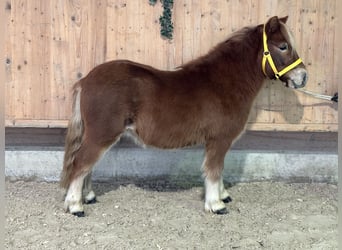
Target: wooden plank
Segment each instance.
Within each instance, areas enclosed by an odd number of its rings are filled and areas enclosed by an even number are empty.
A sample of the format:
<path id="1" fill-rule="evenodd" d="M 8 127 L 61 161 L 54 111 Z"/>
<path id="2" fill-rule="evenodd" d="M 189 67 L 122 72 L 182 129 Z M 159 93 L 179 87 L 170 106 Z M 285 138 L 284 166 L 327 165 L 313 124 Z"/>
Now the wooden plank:
<path id="1" fill-rule="evenodd" d="M 56 119 L 55 112 L 55 107 L 51 93 L 51 88 L 50 77 L 52 73 L 51 68 L 51 57 L 50 42 L 51 36 L 50 31 L 50 15 L 51 17 L 50 4 L 48 1 L 41 0 L 37 1 L 33 1 L 29 6 L 33 16 L 31 20 L 33 21 L 30 25 L 32 37 L 32 45 L 31 49 L 32 57 L 32 66 L 37 73 L 31 76 L 32 84 L 29 88 L 30 92 L 28 95 L 30 99 L 27 104 L 30 108 L 30 112 L 33 119 L 38 119 L 43 116 L 49 119 Z M 41 90 L 39 91 L 33 91 L 35 90 Z"/>
<path id="2" fill-rule="evenodd" d="M 308 124 L 285 124 L 287 123 L 281 124 L 259 123 L 248 123 L 246 127 L 247 130 L 260 131 L 293 131 L 314 132 L 334 132 L 338 131 L 338 124 L 325 124 L 327 123 L 321 124 L 312 124 L 314 123 Z"/>
<path id="3" fill-rule="evenodd" d="M 10 35 L 8 37 L 9 41 L 7 49 L 7 63 L 8 61 L 7 73 L 11 75 L 6 78 L 11 80 L 6 86 L 6 119 L 10 118 L 14 119 L 25 116 L 23 115 L 28 113 L 28 109 L 29 105 L 26 105 L 28 101 L 26 97 L 30 97 L 26 92 L 31 82 L 30 75 L 27 73 L 30 66 L 24 67 L 22 65 L 32 65 L 30 50 L 29 46 L 32 40 L 30 29 L 26 29 L 26 24 L 30 19 L 31 12 L 26 10 L 28 9 L 27 2 L 23 1 L 16 1 L 11 4 L 11 12 L 8 30 Z M 26 81 L 19 81 L 25 77 Z M 11 110 L 10 114 L 7 110 Z M 24 64 L 25 61 L 29 63 Z"/>
<path id="4" fill-rule="evenodd" d="M 313 132 L 334 132 L 338 131 L 338 124 L 332 123 L 334 124 L 312 124 L 314 123 L 308 124 L 278 124 L 262 123 L 247 123 L 246 128 L 247 130 L 258 131 L 301 131 L 306 132 L 304 131 Z M 28 127 L 51 128 L 66 128 L 68 124 L 68 120 L 31 120 L 33 119 L 25 120 L 21 120 L 15 119 L 17 120 L 5 120 L 5 127 Z"/>
<path id="5" fill-rule="evenodd" d="M 16 87 L 15 82 L 13 79 L 12 69 L 13 53 L 12 49 L 13 47 L 13 40 L 12 42 L 13 34 L 14 21 L 13 16 L 13 4 L 9 4 L 11 5 L 6 5 L 5 12 L 5 16 L 3 16 L 3 20 L 6 20 L 6 32 L 7 36 L 4 37 L 5 46 L 4 50 L 5 56 L 5 73 L 4 77 L 5 81 L 4 88 L 4 99 L 5 109 L 5 113 L 6 119 L 15 119 L 15 107 L 14 103 L 15 97 L 15 91 Z"/>
<path id="6" fill-rule="evenodd" d="M 71 86 L 77 79 L 76 74 L 73 74 L 72 68 L 74 66 L 70 60 L 74 53 L 70 48 L 70 36 L 68 31 L 72 21 L 69 12 L 68 4 L 64 1 L 55 1 L 51 10 L 51 57 L 52 71 L 50 83 L 52 86 L 52 90 L 54 102 L 54 113 L 57 117 L 54 118 L 57 120 L 67 118 L 71 112 L 71 108 L 72 104 L 71 99 Z"/>
<path id="7" fill-rule="evenodd" d="M 24 120 L 20 119 L 10 120 L 7 119 L 5 122 L 5 126 L 8 127 L 28 127 L 47 128 L 66 128 L 68 125 L 68 120 L 60 120 L 62 119 L 57 120 L 53 119 L 53 120 L 42 119 L 36 120 L 30 119 Z"/>
<path id="8" fill-rule="evenodd" d="M 181 1 L 174 1 L 174 9 L 173 13 L 174 19 L 174 32 L 173 45 L 172 50 L 173 48 L 173 52 L 172 54 L 174 58 L 173 61 L 173 66 L 176 67 L 181 65 L 185 63 L 183 60 L 183 56 L 182 54 L 184 45 L 183 44 L 184 24 L 184 20 L 183 22 L 184 16 L 184 5 L 185 3 Z M 155 38 L 158 39 L 158 37 Z"/>

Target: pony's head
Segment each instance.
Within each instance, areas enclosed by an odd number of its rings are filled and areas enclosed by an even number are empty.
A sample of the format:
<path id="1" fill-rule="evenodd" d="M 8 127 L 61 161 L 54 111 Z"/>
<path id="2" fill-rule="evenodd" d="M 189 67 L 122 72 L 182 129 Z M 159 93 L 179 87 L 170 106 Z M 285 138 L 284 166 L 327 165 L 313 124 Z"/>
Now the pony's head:
<path id="1" fill-rule="evenodd" d="M 293 37 L 287 26 L 285 24 L 288 18 L 288 17 L 279 18 L 276 16 L 270 18 L 267 23 L 263 25 L 263 49 L 262 70 L 266 76 L 272 79 L 279 79 L 284 83 L 286 87 L 297 88 L 304 87 L 307 81 L 307 72 L 303 63 L 296 51 Z"/>

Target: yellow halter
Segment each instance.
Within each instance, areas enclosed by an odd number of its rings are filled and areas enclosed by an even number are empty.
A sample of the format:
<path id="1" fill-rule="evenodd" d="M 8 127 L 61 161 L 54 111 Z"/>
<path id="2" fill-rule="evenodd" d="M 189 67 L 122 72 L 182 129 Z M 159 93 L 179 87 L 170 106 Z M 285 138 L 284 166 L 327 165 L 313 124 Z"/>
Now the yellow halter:
<path id="1" fill-rule="evenodd" d="M 268 62 L 273 71 L 275 75 L 275 78 L 278 79 L 283 75 L 291 70 L 301 63 L 303 63 L 302 62 L 301 58 L 299 58 L 294 62 L 283 69 L 279 72 L 278 71 L 275 65 L 269 50 L 267 44 L 267 36 L 265 30 L 265 26 L 267 25 L 264 25 L 263 30 L 263 44 L 264 50 L 262 62 L 262 68 L 263 72 L 267 77 L 266 70 L 266 61 Z"/>

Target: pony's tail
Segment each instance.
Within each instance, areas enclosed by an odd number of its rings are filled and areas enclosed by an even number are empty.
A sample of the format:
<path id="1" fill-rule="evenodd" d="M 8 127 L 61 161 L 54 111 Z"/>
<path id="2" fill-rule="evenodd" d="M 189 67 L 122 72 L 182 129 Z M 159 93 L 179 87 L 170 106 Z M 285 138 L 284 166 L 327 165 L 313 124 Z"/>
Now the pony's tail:
<path id="1" fill-rule="evenodd" d="M 73 98 L 72 115 L 68 127 L 65 143 L 65 152 L 64 157 L 63 170 L 61 174 L 60 186 L 64 188 L 68 188 L 72 179 L 74 170 L 73 169 L 74 167 L 75 155 L 81 147 L 84 130 L 84 127 L 81 115 L 80 105 L 81 89 L 80 82 L 77 82 L 73 88 Z"/>

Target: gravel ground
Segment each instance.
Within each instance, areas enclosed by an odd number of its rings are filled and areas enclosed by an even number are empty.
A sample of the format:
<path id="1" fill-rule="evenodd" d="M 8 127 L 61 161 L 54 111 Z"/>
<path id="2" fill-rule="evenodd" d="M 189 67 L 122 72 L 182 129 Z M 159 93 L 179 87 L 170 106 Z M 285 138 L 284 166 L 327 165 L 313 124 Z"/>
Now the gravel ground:
<path id="1" fill-rule="evenodd" d="M 228 204 L 229 213 L 225 215 L 215 215 L 204 212 L 203 188 L 196 185 L 188 188 L 173 186 L 165 181 L 130 181 L 113 184 L 107 183 L 95 183 L 94 189 L 98 196 L 98 203 L 85 206 L 86 217 L 78 218 L 63 211 L 63 192 L 56 183 L 14 181 L 6 181 L 6 224 L 5 245 L 6 249 L 325 249 L 337 249 L 337 186 L 328 184 L 306 183 L 297 183 L 293 184 L 276 182 L 241 183 L 231 186 L 229 190 L 233 201 Z"/>

